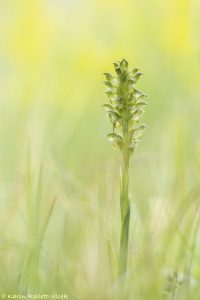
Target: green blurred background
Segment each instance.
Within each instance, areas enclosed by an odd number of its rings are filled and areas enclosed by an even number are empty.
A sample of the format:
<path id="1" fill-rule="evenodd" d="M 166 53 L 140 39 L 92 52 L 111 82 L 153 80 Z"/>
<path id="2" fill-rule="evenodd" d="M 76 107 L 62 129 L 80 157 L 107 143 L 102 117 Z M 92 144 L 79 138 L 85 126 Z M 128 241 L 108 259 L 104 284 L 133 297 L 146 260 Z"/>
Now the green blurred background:
<path id="1" fill-rule="evenodd" d="M 103 290 L 104 283 L 99 283 L 99 274 L 105 272 L 98 258 L 106 256 L 106 242 L 108 238 L 112 240 L 117 252 L 118 246 L 119 216 L 118 189 L 120 156 L 110 146 L 105 137 L 111 128 L 101 105 L 107 101 L 104 91 L 102 72 L 113 72 L 112 63 L 125 57 L 131 66 L 139 66 L 144 74 L 138 85 L 148 96 L 148 105 L 144 118 L 149 127 L 131 162 L 131 192 L 133 196 L 133 230 L 131 238 L 134 247 L 136 241 L 139 249 L 146 249 L 146 228 L 158 238 L 153 242 L 151 255 L 155 258 L 163 245 L 169 242 L 168 238 L 175 235 L 176 230 L 169 217 L 177 213 L 182 215 L 191 208 L 192 212 L 184 219 L 183 232 L 193 236 L 192 225 L 197 213 L 196 202 L 200 176 L 200 127 L 199 123 L 200 109 L 200 4 L 198 0 L 136 1 L 126 0 L 72 0 L 7 0 L 0 3 L 0 35 L 1 39 L 0 56 L 0 170 L 1 275 L 1 290 L 25 290 L 30 286 L 34 289 L 56 287 L 58 291 L 65 290 L 91 300 L 94 291 Z M 166 260 L 158 259 L 156 270 L 166 267 L 179 268 L 183 272 L 188 253 L 183 251 L 183 241 L 176 238 L 172 246 L 177 255 L 166 254 Z M 138 300 L 140 287 L 147 281 L 144 270 L 146 253 L 138 249 L 141 256 L 137 261 L 141 271 L 140 278 L 134 290 Z M 45 240 L 33 242 L 32 237 L 40 233 L 50 212 L 53 199 L 55 203 Z M 34 251 L 42 246 L 49 255 L 40 253 L 40 263 L 34 261 Z M 197 263 L 192 270 L 196 277 L 200 276 Z M 148 291 L 156 292 L 150 283 Z M 181 260 L 176 266 L 177 256 Z M 144 294 L 140 299 L 146 299 Z"/>

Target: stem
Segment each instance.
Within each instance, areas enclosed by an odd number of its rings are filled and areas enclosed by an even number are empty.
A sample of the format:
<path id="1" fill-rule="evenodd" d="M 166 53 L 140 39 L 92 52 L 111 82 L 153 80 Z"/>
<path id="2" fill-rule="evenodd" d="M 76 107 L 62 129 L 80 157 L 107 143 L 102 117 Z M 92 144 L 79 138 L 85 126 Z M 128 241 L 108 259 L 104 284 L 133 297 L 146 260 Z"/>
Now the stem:
<path id="1" fill-rule="evenodd" d="M 120 243 L 120 247 L 119 262 L 118 271 L 119 275 L 125 274 L 127 269 L 128 249 L 129 232 L 130 212 L 130 204 L 128 196 L 129 182 L 129 152 L 127 151 L 123 153 L 123 162 L 121 178 L 121 189 L 120 194 L 121 216 L 121 228 Z"/>

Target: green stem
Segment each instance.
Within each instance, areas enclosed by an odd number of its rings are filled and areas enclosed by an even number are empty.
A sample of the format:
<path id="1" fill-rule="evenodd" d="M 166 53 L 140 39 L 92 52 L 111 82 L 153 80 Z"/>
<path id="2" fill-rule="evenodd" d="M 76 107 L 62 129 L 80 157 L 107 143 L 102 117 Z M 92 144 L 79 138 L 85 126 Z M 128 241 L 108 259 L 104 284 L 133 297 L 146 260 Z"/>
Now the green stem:
<path id="1" fill-rule="evenodd" d="M 129 232 L 130 212 L 130 204 L 128 195 L 129 183 L 129 152 L 127 151 L 123 153 L 123 162 L 121 178 L 121 191 L 120 195 L 121 215 L 121 225 L 120 246 L 119 263 L 118 270 L 119 276 L 125 273 L 126 273 L 127 268 L 128 250 Z"/>

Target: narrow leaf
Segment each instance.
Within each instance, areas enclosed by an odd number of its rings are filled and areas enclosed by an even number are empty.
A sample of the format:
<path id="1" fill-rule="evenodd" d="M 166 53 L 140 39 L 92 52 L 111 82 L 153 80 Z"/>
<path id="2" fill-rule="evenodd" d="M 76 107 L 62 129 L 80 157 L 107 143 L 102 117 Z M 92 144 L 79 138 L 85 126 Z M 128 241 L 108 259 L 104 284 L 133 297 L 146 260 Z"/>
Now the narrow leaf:
<path id="1" fill-rule="evenodd" d="M 111 268 L 113 280 L 115 282 L 117 278 L 117 262 L 115 253 L 111 243 L 109 239 L 108 242 L 108 252 L 109 260 Z"/>

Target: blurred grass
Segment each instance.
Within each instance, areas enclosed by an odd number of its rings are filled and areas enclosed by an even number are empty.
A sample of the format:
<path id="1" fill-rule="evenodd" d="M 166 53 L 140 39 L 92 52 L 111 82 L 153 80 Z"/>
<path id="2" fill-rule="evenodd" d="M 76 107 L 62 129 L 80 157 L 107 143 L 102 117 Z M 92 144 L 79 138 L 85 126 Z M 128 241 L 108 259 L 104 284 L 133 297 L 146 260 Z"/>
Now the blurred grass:
<path id="1" fill-rule="evenodd" d="M 124 299 L 124 292 L 120 285 L 112 286 L 107 249 L 107 239 L 111 241 L 117 256 L 119 244 L 119 205 L 118 176 L 119 155 L 110 148 L 104 136 L 108 131 L 109 125 L 100 106 L 105 102 L 101 73 L 111 70 L 113 62 L 124 57 L 141 68 L 145 75 L 141 81 L 141 88 L 149 94 L 149 106 L 144 118 L 149 128 L 131 164 L 131 176 L 132 212 L 128 288 L 132 299 L 160 299 L 164 284 L 163 269 L 174 269 L 194 278 L 196 283 L 191 290 L 179 295 L 179 299 L 200 299 L 198 284 L 200 278 L 199 265 L 199 192 L 200 162 L 199 117 L 200 113 L 199 60 L 199 16 L 200 6 L 198 0 L 140 1 L 103 1 L 37 0 L 21 1 L 8 0 L 1 2 L 0 17 L 0 34 L 1 38 L 0 57 L 1 66 L 0 77 L 0 219 L 0 292 L 64 292 L 81 299 L 111 299 L 116 292 L 116 299 Z M 48 223 L 43 236 L 39 239 L 43 231 L 47 218 Z M 51 213 L 51 206 L 55 198 L 55 204 Z"/>

